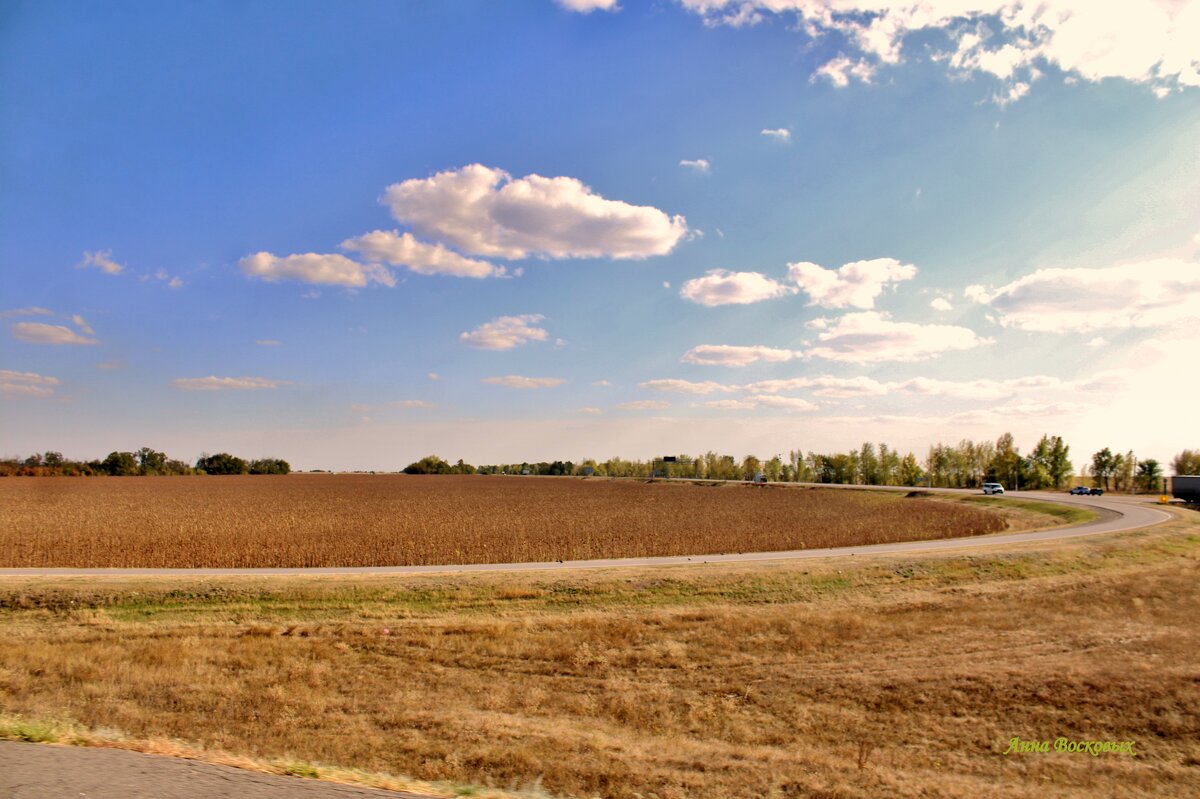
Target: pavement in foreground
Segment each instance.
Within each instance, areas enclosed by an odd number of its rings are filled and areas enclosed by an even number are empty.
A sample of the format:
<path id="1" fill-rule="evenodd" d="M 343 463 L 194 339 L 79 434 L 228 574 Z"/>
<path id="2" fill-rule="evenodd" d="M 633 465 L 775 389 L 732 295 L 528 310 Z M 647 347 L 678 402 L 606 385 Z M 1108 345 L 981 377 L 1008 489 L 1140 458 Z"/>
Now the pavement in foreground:
<path id="1" fill-rule="evenodd" d="M 13 799 L 431 799 L 425 795 L 365 788 L 260 773 L 231 767 L 121 750 L 0 741 L 0 798 Z"/>

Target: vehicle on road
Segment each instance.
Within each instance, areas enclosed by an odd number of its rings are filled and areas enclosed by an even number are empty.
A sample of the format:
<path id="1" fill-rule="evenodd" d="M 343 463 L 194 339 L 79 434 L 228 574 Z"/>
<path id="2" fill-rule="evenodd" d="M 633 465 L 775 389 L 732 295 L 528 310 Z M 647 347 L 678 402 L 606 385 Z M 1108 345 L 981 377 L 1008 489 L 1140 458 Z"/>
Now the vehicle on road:
<path id="1" fill-rule="evenodd" d="M 983 493 L 989 495 L 1003 495 L 1005 492 L 1001 483 L 984 483 L 982 486 Z"/>
<path id="2" fill-rule="evenodd" d="M 1088 494 L 1092 496 L 1099 496 L 1103 495 L 1103 489 L 1092 487 L 1094 488 L 1089 489 Z"/>
<path id="3" fill-rule="evenodd" d="M 1192 475 L 1178 475 L 1171 478 L 1171 482 L 1172 492 L 1175 498 L 1184 500 L 1189 503 L 1200 503 L 1200 476 Z"/>
<path id="4" fill-rule="evenodd" d="M 1090 493 L 1090 489 L 1085 486 L 1076 486 L 1069 491 L 1070 494 L 1075 495 L 1087 495 Z"/>

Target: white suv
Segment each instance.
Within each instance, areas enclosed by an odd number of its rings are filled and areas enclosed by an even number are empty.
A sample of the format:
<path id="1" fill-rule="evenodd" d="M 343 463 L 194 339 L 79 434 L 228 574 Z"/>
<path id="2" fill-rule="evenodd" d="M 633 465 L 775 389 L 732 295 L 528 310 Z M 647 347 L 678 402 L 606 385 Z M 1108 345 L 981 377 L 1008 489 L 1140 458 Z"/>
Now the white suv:
<path id="1" fill-rule="evenodd" d="M 1002 495 L 1005 493 L 1002 485 L 998 483 L 984 483 L 982 486 L 983 493 L 989 495 L 998 494 Z"/>

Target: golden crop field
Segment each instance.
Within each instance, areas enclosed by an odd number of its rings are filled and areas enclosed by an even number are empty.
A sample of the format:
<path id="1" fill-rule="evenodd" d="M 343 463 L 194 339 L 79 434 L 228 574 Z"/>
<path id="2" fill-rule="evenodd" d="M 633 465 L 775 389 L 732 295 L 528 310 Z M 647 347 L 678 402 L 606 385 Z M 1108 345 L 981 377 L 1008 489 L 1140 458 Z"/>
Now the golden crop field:
<path id="1" fill-rule="evenodd" d="M 930 498 L 907 498 L 901 493 L 729 485 L 703 485 L 586 479 L 468 476 L 296 475 L 152 478 L 14 478 L 0 481 L 0 567 L 127 567 L 172 568 L 364 566 L 516 562 L 781 550 L 904 541 L 989 533 L 1006 529 L 1005 519 L 993 511 Z"/>

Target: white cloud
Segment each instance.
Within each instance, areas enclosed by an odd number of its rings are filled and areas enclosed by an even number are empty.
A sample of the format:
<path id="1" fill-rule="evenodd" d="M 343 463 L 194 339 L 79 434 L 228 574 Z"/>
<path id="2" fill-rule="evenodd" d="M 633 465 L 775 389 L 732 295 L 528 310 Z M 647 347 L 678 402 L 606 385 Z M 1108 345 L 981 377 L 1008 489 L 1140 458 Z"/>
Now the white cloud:
<path id="1" fill-rule="evenodd" d="M 1086 332 L 1118 328 L 1160 327 L 1183 322 L 1200 322 L 1200 264 L 1179 259 L 1160 259 L 1105 268 L 1054 268 L 1042 269 L 994 290 L 972 285 L 965 292 L 968 299 L 987 304 L 997 312 L 1000 323 L 1005 326 L 1035 332 Z"/>
<path id="2" fill-rule="evenodd" d="M 670 403 L 659 400 L 637 400 L 617 404 L 615 407 L 624 410 L 661 410 L 670 407 Z"/>
<path id="3" fill-rule="evenodd" d="M 580 13 L 588 14 L 595 10 L 614 12 L 621 10 L 616 0 L 556 0 L 557 4 L 565 9 Z"/>
<path id="4" fill-rule="evenodd" d="M 543 341 L 547 339 L 547 330 L 534 326 L 545 318 L 540 314 L 526 314 L 515 316 L 502 316 L 481 325 L 472 331 L 460 333 L 459 339 L 470 346 L 482 349 L 499 350 L 507 350 L 532 341 Z"/>
<path id="5" fill-rule="evenodd" d="M 72 323 L 83 333 L 87 335 L 94 335 L 95 331 L 92 328 L 81 315 L 77 314 L 72 316 Z"/>
<path id="6" fill-rule="evenodd" d="M 656 208 L 605 199 L 575 178 L 532 175 L 517 179 L 502 170 L 474 164 L 455 171 L 444 171 L 425 179 L 411 179 L 388 187 L 383 198 L 395 218 L 425 237 L 444 241 L 463 251 L 481 255 L 515 259 L 536 255 L 554 258 L 642 258 L 669 253 L 689 230 L 682 216 L 671 217 Z"/>
<path id="7" fill-rule="evenodd" d="M 435 372 L 428 372 L 426 376 L 428 380 L 433 381 L 437 381 L 441 379 L 440 375 Z"/>
<path id="8" fill-rule="evenodd" d="M 842 54 L 817 68 L 809 81 L 813 82 L 822 77 L 828 79 L 831 84 L 838 88 L 843 88 L 849 85 L 851 78 L 855 78 L 864 83 L 870 83 L 875 71 L 874 67 L 864 59 L 853 60 Z"/>
<path id="9" fill-rule="evenodd" d="M 592 385 L 598 387 L 609 387 L 612 385 L 611 382 L 605 379 L 601 379 L 593 382 Z"/>
<path id="10" fill-rule="evenodd" d="M 773 363 L 785 362 L 801 356 L 801 352 L 785 349 L 774 348 L 763 346 L 709 345 L 699 345 L 689 350 L 681 357 L 681 361 L 701 365 L 716 365 L 732 367 L 743 367 L 759 361 Z"/>
<path id="11" fill-rule="evenodd" d="M 937 297 L 930 302 L 930 307 L 938 311 L 948 312 L 953 310 L 953 305 L 945 298 L 941 297 Z"/>
<path id="12" fill-rule="evenodd" d="M 916 32 L 940 32 L 946 47 L 926 35 L 920 50 L 959 74 L 990 76 L 1009 88 L 996 97 L 1007 102 L 1028 91 L 1029 84 L 1042 75 L 1041 65 L 1052 65 L 1074 77 L 1094 81 L 1117 77 L 1163 90 L 1200 86 L 1200 61 L 1196 56 L 1196 42 L 1200 40 L 1200 4 L 1194 0 L 1123 0 L 1117 3 L 1080 0 L 918 0 L 902 3 L 882 0 L 680 0 L 683 6 L 702 15 L 707 25 L 724 24 L 736 14 L 786 14 L 799 20 L 796 27 L 815 39 L 833 34 L 848 50 L 821 66 L 813 77 L 826 77 L 837 86 L 846 86 L 852 77 L 868 81 L 875 66 L 901 63 L 905 38 Z"/>
<path id="13" fill-rule="evenodd" d="M 829 308 L 849 308 L 872 309 L 876 299 L 887 285 L 915 278 L 918 269 L 912 264 L 904 264 L 892 258 L 880 258 L 847 263 L 836 270 L 826 269 L 814 263 L 802 262 L 789 264 L 789 277 L 808 293 L 811 299 L 810 305 L 818 305 Z"/>
<path id="14" fill-rule="evenodd" d="M 517 389 L 552 388 L 567 382 L 562 378 L 530 377 L 515 375 L 508 375 L 504 376 L 482 378 L 482 382 Z"/>
<path id="15" fill-rule="evenodd" d="M 815 395 L 825 397 L 844 398 L 886 395 L 889 390 L 889 385 L 868 377 L 841 378 L 830 376 L 816 376 L 785 379 L 767 380 L 749 384 L 745 387 L 747 391 L 762 394 L 769 394 L 802 389 L 812 389 Z"/>
<path id="16" fill-rule="evenodd" d="M 80 263 L 76 265 L 76 268 L 86 268 L 90 267 L 99 269 L 107 274 L 114 275 L 118 275 L 124 270 L 124 266 L 111 259 L 112 254 L 112 250 L 103 250 L 101 251 L 85 251 L 83 254 L 83 259 Z"/>
<path id="17" fill-rule="evenodd" d="M 818 410 L 819 406 L 802 398 L 788 397 L 776 395 L 752 395 L 743 398 L 724 400 L 717 400 L 694 404 L 694 407 L 702 407 L 720 410 L 752 410 L 765 408 L 770 409 L 798 411 L 808 412 Z"/>
<path id="18" fill-rule="evenodd" d="M 42 315 L 53 315 L 53 312 L 44 308 L 34 306 L 32 307 L 13 309 L 0 312 L 0 319 L 4 318 L 25 316 Z"/>
<path id="19" fill-rule="evenodd" d="M 894 321 L 885 313 L 866 311 L 847 314 L 831 322 L 818 336 L 817 344 L 808 350 L 808 355 L 830 360 L 861 364 L 885 361 L 915 361 L 951 351 L 971 349 L 992 342 L 963 327 L 944 325 L 928 325 Z"/>
<path id="20" fill-rule="evenodd" d="M 414 408 L 429 409 L 438 407 L 436 403 L 423 400 L 411 399 L 406 400 L 401 400 L 391 403 L 392 407 L 401 408 Z"/>
<path id="21" fill-rule="evenodd" d="M 1086 342 L 1086 346 L 1094 348 L 1104 347 L 1109 343 L 1104 337 L 1096 336 Z"/>
<path id="22" fill-rule="evenodd" d="M 176 289 L 181 288 L 184 284 L 183 280 L 177 276 L 172 276 L 164 269 L 159 269 L 154 273 L 153 278 L 159 281 L 166 282 L 168 287 L 172 289 Z M 140 279 L 144 281 L 149 279 L 149 276 L 142 276 Z"/>
<path id="23" fill-rule="evenodd" d="M 599 415 L 603 413 L 603 411 L 601 408 L 593 407 L 582 407 L 576 410 L 579 413 L 590 415 Z"/>
<path id="24" fill-rule="evenodd" d="M 707 272 L 704 277 L 688 280 L 681 287 L 680 296 L 695 303 L 711 307 L 729 304 L 748 304 L 794 293 L 795 289 L 780 283 L 760 273 L 752 272 L 734 272 L 722 269 L 715 269 Z"/>
<path id="25" fill-rule="evenodd" d="M 692 169 L 697 172 L 704 173 L 710 172 L 711 167 L 710 162 L 706 159 L 701 158 L 701 159 L 690 160 L 686 159 L 680 161 L 678 165 Z"/>
<path id="26" fill-rule="evenodd" d="M 765 136 L 779 142 L 786 143 L 791 141 L 791 131 L 786 128 L 769 129 L 765 128 L 760 131 L 760 135 Z"/>
<path id="27" fill-rule="evenodd" d="M 361 253 L 364 258 L 374 262 L 382 261 L 395 266 L 402 266 L 416 273 L 428 275 L 442 274 L 458 277 L 482 278 L 503 276 L 506 272 L 505 268 L 488 262 L 465 257 L 439 244 L 431 244 L 419 241 L 410 233 L 377 230 L 345 241 L 340 245 L 344 249 Z"/>
<path id="28" fill-rule="evenodd" d="M 239 262 L 239 267 L 244 274 L 271 282 L 289 279 L 317 285 L 336 285 L 348 287 L 363 287 L 372 282 L 395 286 L 395 278 L 387 268 L 379 264 L 362 264 L 338 254 L 326 254 L 308 253 L 278 257 L 266 251 L 243 257 Z"/>
<path id="29" fill-rule="evenodd" d="M 731 392 L 739 390 L 740 387 L 722 384 L 712 381 L 696 382 L 679 379 L 656 379 L 640 383 L 638 388 L 662 392 L 703 395 L 719 392 Z"/>
<path id="30" fill-rule="evenodd" d="M 29 343 L 57 345 L 93 345 L 99 342 L 95 339 L 81 335 L 65 326 L 30 322 L 22 322 L 11 325 L 13 336 L 19 340 Z"/>
<path id="31" fill-rule="evenodd" d="M 172 381 L 171 385 L 175 388 L 190 391 L 252 390 L 275 389 L 283 385 L 287 385 L 288 381 L 276 380 L 260 377 L 223 377 L 210 376 L 198 378 L 178 378 Z"/>
<path id="32" fill-rule="evenodd" d="M 21 372 L 9 370 L 0 370 L 0 394 L 40 397 L 52 396 L 60 382 L 57 378 L 30 372 Z"/>

